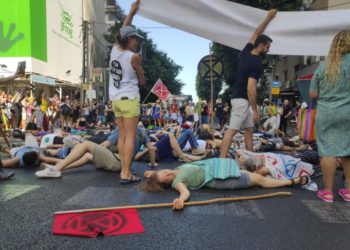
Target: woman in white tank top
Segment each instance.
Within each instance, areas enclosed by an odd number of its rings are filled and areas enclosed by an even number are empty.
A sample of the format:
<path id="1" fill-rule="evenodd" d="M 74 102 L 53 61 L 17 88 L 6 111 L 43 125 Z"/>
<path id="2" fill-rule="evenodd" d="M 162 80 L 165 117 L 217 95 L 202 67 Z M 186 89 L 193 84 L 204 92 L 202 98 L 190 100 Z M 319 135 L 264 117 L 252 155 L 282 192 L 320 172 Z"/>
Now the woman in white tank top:
<path id="1" fill-rule="evenodd" d="M 144 73 L 141 64 L 141 58 L 139 54 L 135 53 L 138 47 L 138 37 L 142 38 L 138 33 L 136 28 L 131 25 L 133 17 L 136 13 L 140 4 L 140 0 L 137 0 L 132 6 L 130 11 L 124 22 L 119 34 L 117 34 L 117 44 L 112 48 L 110 60 L 110 70 L 109 97 L 112 102 L 112 107 L 116 117 L 117 125 L 119 130 L 118 147 L 118 151 L 121 162 L 120 184 L 127 184 L 140 181 L 140 178 L 132 174 L 130 170 L 135 143 L 137 128 L 140 112 L 140 104 L 139 85 L 143 86 L 145 83 Z"/>

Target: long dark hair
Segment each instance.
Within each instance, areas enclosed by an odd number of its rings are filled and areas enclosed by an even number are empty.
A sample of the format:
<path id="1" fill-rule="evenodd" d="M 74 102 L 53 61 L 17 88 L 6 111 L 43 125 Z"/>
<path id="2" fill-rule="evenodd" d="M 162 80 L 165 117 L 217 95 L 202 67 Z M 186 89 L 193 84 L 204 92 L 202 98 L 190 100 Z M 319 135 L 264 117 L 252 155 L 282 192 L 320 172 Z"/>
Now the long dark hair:
<path id="1" fill-rule="evenodd" d="M 44 91 L 41 89 L 40 92 L 39 90 L 36 98 L 36 101 L 37 105 L 41 105 L 42 103 L 42 95 Z"/>

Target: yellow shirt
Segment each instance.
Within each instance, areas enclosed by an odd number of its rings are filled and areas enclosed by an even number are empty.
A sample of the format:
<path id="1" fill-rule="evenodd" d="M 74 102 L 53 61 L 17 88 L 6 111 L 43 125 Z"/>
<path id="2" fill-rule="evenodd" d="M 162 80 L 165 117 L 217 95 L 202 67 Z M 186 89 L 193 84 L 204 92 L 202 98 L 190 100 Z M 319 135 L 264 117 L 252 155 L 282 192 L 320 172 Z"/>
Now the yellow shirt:
<path id="1" fill-rule="evenodd" d="M 41 103 L 41 110 L 44 114 L 47 110 L 48 108 L 48 101 L 46 99 L 42 98 Z"/>

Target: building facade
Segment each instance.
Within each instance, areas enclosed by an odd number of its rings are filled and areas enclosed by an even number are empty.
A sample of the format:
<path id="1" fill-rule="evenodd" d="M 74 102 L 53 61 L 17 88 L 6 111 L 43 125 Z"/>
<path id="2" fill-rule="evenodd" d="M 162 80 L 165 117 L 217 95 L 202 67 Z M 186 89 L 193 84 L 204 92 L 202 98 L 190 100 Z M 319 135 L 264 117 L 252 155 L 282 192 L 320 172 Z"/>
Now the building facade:
<path id="1" fill-rule="evenodd" d="M 296 80 L 302 77 L 312 74 L 317 68 L 320 62 L 326 58 L 323 56 L 278 56 L 275 67 L 274 76 L 275 80 L 281 81 L 283 90 L 294 88 Z M 325 10 L 346 9 L 350 8 L 350 2 L 347 0 L 306 0 L 305 3 L 305 8 L 310 11 Z"/>
<path id="2" fill-rule="evenodd" d="M 25 61 L 27 77 L 16 81 L 10 84 L 1 86 L 5 91 L 11 91 L 19 87 L 29 87 L 29 83 L 36 85 L 36 89 L 43 89 L 50 95 L 55 93 L 75 95 L 79 93 L 82 82 L 83 62 L 83 47 L 82 36 L 83 32 L 82 27 L 83 20 L 87 21 L 88 25 L 87 34 L 87 69 L 89 76 L 88 83 L 93 82 L 92 76 L 95 68 L 106 68 L 109 49 L 103 35 L 108 32 L 109 27 L 114 24 L 113 20 L 116 15 L 116 1 L 87 0 L 78 1 L 64 0 L 13 0 L 3 2 L 0 11 L 0 21 L 2 32 L 10 38 L 7 45 L 3 42 L 0 46 L 0 77 L 5 77 L 14 74 L 20 61 Z M 70 93 L 64 93 L 68 88 Z M 107 16 L 109 21 L 106 23 Z"/>

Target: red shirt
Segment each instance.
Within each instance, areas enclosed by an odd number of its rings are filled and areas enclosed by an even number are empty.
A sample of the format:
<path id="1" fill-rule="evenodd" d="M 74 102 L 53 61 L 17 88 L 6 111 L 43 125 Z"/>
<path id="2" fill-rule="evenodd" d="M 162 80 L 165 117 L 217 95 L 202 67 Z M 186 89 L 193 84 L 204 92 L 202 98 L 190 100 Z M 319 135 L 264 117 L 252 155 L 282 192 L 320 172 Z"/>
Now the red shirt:
<path id="1" fill-rule="evenodd" d="M 172 104 L 171 107 L 171 113 L 176 113 L 177 111 L 177 105 L 176 104 Z"/>

